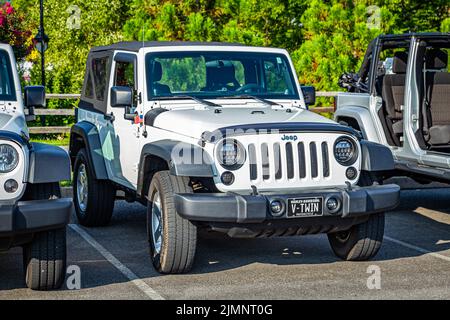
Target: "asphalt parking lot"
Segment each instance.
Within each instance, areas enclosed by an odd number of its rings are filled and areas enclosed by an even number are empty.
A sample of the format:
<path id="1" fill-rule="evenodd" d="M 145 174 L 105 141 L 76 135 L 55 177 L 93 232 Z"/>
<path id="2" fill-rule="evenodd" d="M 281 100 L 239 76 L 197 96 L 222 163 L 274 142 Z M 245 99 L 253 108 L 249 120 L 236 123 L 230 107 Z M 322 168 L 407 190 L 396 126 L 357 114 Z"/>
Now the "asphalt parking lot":
<path id="1" fill-rule="evenodd" d="M 24 287 L 22 276 L 21 249 L 15 249 L 5 254 L 0 254 L 0 299 L 329 299 L 450 299 L 450 188 L 434 188 L 406 190 L 402 191 L 402 201 L 398 210 L 387 214 L 385 240 L 377 257 L 371 262 L 342 262 L 333 255 L 325 235 L 288 238 L 262 239 L 231 239 L 219 234 L 201 234 L 196 262 L 191 273 L 184 275 L 160 275 L 152 268 L 148 255 L 145 222 L 145 208 L 137 204 L 129 204 L 123 201 L 117 202 L 112 223 L 109 227 L 88 229 L 78 226 L 75 217 L 68 229 L 68 265 L 79 266 L 81 273 L 81 290 L 64 289 L 51 292 L 34 292 Z M 367 271 L 379 270 L 381 289 L 368 289 L 367 280 L 372 274 Z"/>

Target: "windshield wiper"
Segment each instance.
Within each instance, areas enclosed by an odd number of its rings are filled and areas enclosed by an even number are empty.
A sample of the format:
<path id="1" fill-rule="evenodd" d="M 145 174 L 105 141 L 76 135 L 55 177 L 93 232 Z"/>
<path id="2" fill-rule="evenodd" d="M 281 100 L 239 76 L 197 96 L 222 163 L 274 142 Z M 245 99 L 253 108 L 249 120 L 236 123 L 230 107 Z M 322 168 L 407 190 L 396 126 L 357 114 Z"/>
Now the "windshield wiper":
<path id="1" fill-rule="evenodd" d="M 277 103 L 267 100 L 263 98 L 258 97 L 251 95 L 232 95 L 228 96 L 225 96 L 217 98 L 220 99 L 252 99 L 254 100 L 262 103 L 269 106 L 279 106 L 283 107 L 283 106 Z"/>
<path id="2" fill-rule="evenodd" d="M 150 100 L 166 100 L 164 101 L 171 100 L 191 100 L 196 102 L 205 106 L 212 107 L 222 107 L 221 105 L 208 101 L 193 96 L 185 95 L 177 95 L 173 96 L 168 96 L 154 97 Z"/>

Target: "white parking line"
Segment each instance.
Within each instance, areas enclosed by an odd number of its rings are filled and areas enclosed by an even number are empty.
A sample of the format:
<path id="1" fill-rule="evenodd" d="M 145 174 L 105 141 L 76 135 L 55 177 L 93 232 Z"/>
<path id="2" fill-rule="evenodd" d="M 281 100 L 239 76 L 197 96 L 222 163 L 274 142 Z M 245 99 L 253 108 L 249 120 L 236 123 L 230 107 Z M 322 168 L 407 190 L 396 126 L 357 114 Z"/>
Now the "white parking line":
<path id="1" fill-rule="evenodd" d="M 94 248 L 109 262 L 117 269 L 127 278 L 141 291 L 152 300 L 166 300 L 146 283 L 141 279 L 127 267 L 122 263 L 111 253 L 100 244 L 90 235 L 81 227 L 75 224 L 69 224 L 69 227 L 76 232 L 88 243 Z"/>
<path id="2" fill-rule="evenodd" d="M 445 256 L 428 250 L 396 239 L 392 238 L 388 236 L 384 236 L 384 239 L 392 242 L 405 247 L 419 252 L 425 254 L 432 256 L 445 261 L 450 262 L 450 257 Z"/>

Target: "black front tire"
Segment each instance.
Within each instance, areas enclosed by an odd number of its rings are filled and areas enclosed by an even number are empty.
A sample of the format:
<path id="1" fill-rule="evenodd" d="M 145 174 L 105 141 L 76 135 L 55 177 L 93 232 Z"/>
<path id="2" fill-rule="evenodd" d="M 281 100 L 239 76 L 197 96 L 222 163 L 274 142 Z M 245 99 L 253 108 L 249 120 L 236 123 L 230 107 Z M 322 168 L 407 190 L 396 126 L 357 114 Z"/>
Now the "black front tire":
<path id="1" fill-rule="evenodd" d="M 27 287 L 33 290 L 40 290 L 42 291 L 58 289 L 63 285 L 65 279 L 66 265 L 66 228 L 55 230 L 35 234 L 34 238 L 32 242 L 24 246 L 23 250 L 23 254 L 25 274 L 25 280 Z"/>
<path id="2" fill-rule="evenodd" d="M 197 229 L 194 224 L 178 215 L 175 208 L 174 197 L 174 193 L 191 193 L 192 189 L 189 185 L 189 178 L 185 177 L 177 177 L 172 175 L 167 171 L 162 171 L 155 174 L 151 183 L 148 196 L 147 217 L 148 234 L 150 246 L 150 253 L 153 265 L 158 272 L 168 274 L 186 273 L 191 269 L 194 261 L 197 239 Z M 160 248 L 158 252 L 152 233 L 152 211 L 153 203 L 157 194 L 159 195 L 162 221 L 162 229 L 161 231 L 162 237 Z"/>
<path id="3" fill-rule="evenodd" d="M 76 213 L 79 223 L 84 226 L 93 227 L 105 226 L 109 224 L 112 217 L 114 207 L 115 195 L 116 190 L 108 180 L 99 180 L 95 178 L 94 170 L 91 166 L 85 149 L 81 149 L 78 153 L 74 164 L 73 185 L 73 199 Z M 80 200 L 78 196 L 78 186 L 77 182 L 80 171 L 84 166 L 87 179 L 87 201 L 86 206 L 80 205 Z"/>
<path id="4" fill-rule="evenodd" d="M 23 260 L 25 276 L 25 282 L 28 288 L 35 290 L 48 290 L 59 289 L 62 285 L 65 279 L 66 261 L 66 229 L 63 228 L 55 230 L 41 232 L 34 235 L 32 242 L 23 246 Z M 61 190 L 58 182 L 53 183 L 33 184 L 28 184 L 22 200 L 46 200 L 57 199 L 61 197 Z"/>
<path id="5" fill-rule="evenodd" d="M 344 260 L 351 261 L 362 261 L 369 260 L 376 256 L 382 244 L 384 233 L 385 220 L 384 213 L 379 213 L 370 216 L 368 220 L 364 223 L 352 226 L 349 230 L 328 234 L 329 243 L 336 256 Z"/>

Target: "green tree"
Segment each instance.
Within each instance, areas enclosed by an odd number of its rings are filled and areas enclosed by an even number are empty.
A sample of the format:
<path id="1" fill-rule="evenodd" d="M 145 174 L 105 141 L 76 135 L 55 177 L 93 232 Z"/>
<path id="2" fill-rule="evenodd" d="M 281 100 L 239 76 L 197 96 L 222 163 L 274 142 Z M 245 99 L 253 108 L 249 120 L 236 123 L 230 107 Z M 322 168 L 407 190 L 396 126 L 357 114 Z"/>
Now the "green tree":
<path id="1" fill-rule="evenodd" d="M 439 31 L 441 23 L 444 19 L 449 17 L 449 12 L 450 6 L 448 0 L 378 0 L 376 1 L 371 1 L 372 3 L 385 8 L 392 14 L 395 25 L 394 31 L 397 33 L 414 32 Z"/>
<path id="2" fill-rule="evenodd" d="M 443 20 L 441 24 L 441 28 L 440 28 L 442 32 L 450 32 L 450 18 L 447 18 Z"/>
<path id="3" fill-rule="evenodd" d="M 124 26 L 124 36 L 130 40 L 180 40 L 203 41 L 217 41 L 238 42 L 253 45 L 282 46 L 291 49 L 296 48 L 301 42 L 301 29 L 297 20 L 305 8 L 307 1 L 291 0 L 280 0 L 276 1 L 262 0 L 184 0 L 134 0 L 130 11 L 133 15 Z"/>
<path id="4" fill-rule="evenodd" d="M 80 93 L 83 82 L 86 60 L 89 51 L 92 46 L 105 45 L 116 42 L 122 39 L 122 30 L 124 22 L 128 18 L 129 0 L 100 0 L 92 1 L 70 0 L 44 0 L 45 33 L 50 37 L 48 48 L 45 53 L 46 67 L 46 92 L 51 93 Z M 39 0 L 15 0 L 14 4 L 18 10 L 27 17 L 26 21 L 33 34 L 37 34 L 39 23 Z M 34 62 L 31 72 L 31 84 L 41 84 L 40 55 L 35 51 L 28 59 Z M 65 125 L 73 123 L 73 117 L 40 117 L 39 125 Z M 52 100 L 48 102 L 48 108 L 71 108 L 74 104 L 74 100 Z"/>
<path id="5" fill-rule="evenodd" d="M 88 52 L 92 46 L 108 44 L 122 40 L 122 29 L 124 22 L 128 17 L 129 0 L 100 0 L 92 1 L 70 0 L 44 0 L 45 9 L 44 18 L 45 26 L 45 32 L 50 38 L 48 49 L 45 53 L 46 60 L 47 88 L 48 92 L 65 93 L 75 93 L 80 92 L 84 75 L 85 65 Z M 35 33 L 37 33 L 39 21 L 39 0 L 16 0 L 15 4 L 26 16 Z M 32 83 L 40 83 L 40 66 L 38 62 L 33 69 Z"/>
<path id="6" fill-rule="evenodd" d="M 24 21 L 24 17 L 21 12 L 17 12 L 10 2 L 6 2 L 0 5 L 0 42 L 7 43 L 11 45 L 18 60 L 24 59 L 31 51 L 33 47 L 33 44 L 31 36 L 31 32 L 27 27 Z"/>
<path id="7" fill-rule="evenodd" d="M 319 90 L 336 90 L 338 77 L 344 72 L 356 69 L 364 56 L 368 43 L 379 34 L 390 32 L 395 24 L 395 20 L 391 12 L 385 7 L 370 7 L 370 1 L 360 1 L 336 0 L 328 1 L 312 0 L 301 18 L 305 40 L 301 47 L 293 52 L 293 57 L 301 83 L 310 83 L 316 85 Z"/>

